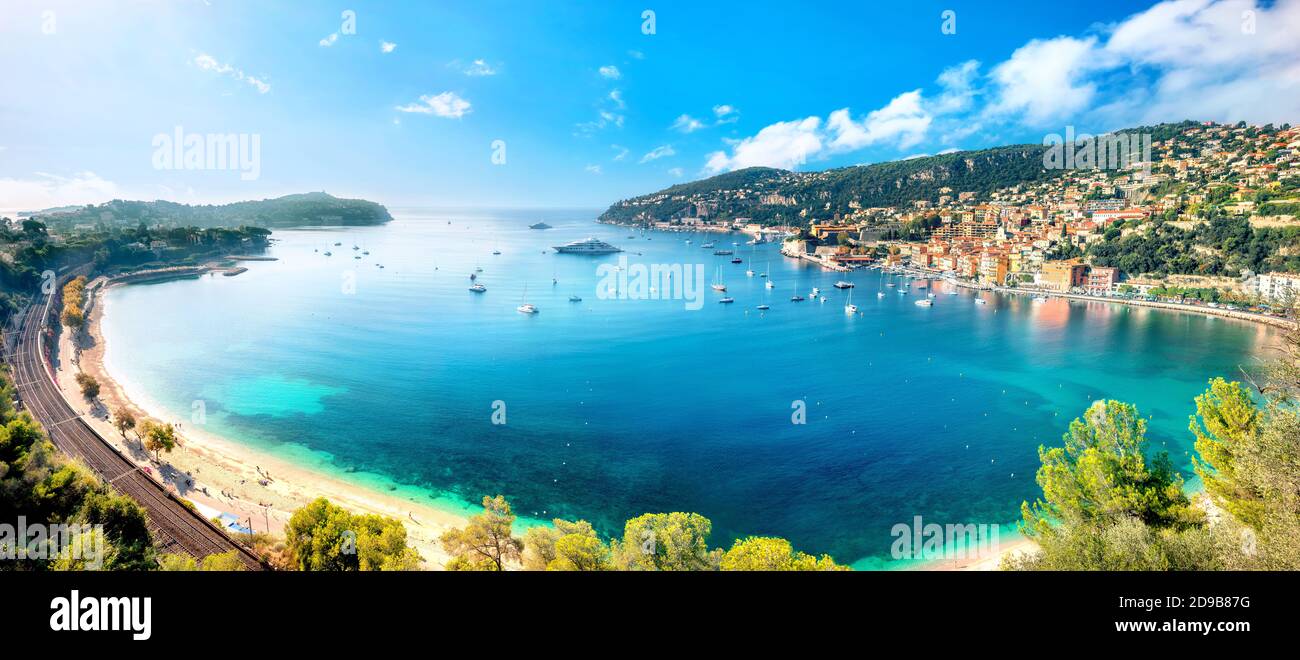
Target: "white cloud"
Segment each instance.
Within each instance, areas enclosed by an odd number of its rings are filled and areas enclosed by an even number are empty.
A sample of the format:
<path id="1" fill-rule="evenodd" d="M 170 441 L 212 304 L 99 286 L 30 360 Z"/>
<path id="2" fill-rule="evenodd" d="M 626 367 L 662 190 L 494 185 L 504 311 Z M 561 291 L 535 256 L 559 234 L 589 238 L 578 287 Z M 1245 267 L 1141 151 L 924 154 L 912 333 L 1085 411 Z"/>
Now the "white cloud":
<path id="1" fill-rule="evenodd" d="M 668 170 L 667 171 L 668 174 L 676 178 L 681 178 L 684 174 L 684 170 L 679 167 L 675 167 Z"/>
<path id="2" fill-rule="evenodd" d="M 1294 122 L 1300 110 L 1300 0 L 1279 0 L 1265 7 L 1251 0 L 1187 0 L 1162 2 L 1115 25 L 1100 53 L 1140 74 L 1158 73 L 1159 77 L 1147 95 L 1121 95 L 1104 106 L 1116 122 L 1152 122 L 1186 118 L 1263 123 Z"/>
<path id="3" fill-rule="evenodd" d="M 321 47 L 332 47 L 337 41 L 339 37 L 339 33 L 332 33 L 318 42 Z"/>
<path id="4" fill-rule="evenodd" d="M 93 172 L 85 171 L 66 177 L 40 172 L 33 173 L 36 178 L 28 179 L 0 178 L 0 198 L 6 206 L 16 210 L 38 210 L 60 206 L 101 203 L 121 196 L 118 187 L 112 182 L 103 179 Z"/>
<path id="5" fill-rule="evenodd" d="M 607 65 L 599 68 L 599 73 L 602 77 L 615 80 L 620 79 L 622 75 L 617 66 L 613 65 Z"/>
<path id="6" fill-rule="evenodd" d="M 448 91 L 435 95 L 423 95 L 419 98 L 419 102 L 395 107 L 399 112 L 425 114 L 431 114 L 441 117 L 458 119 L 471 112 L 471 103 L 453 92 Z"/>
<path id="7" fill-rule="evenodd" d="M 721 150 L 710 154 L 705 168 L 707 172 L 713 173 L 755 166 L 763 166 L 791 169 L 806 162 L 808 157 L 821 151 L 824 145 L 820 133 L 821 119 L 814 116 L 803 119 L 776 123 L 763 128 L 757 135 L 735 142 L 730 156 Z"/>
<path id="8" fill-rule="evenodd" d="M 465 75 L 473 77 L 479 77 L 492 76 L 498 73 L 497 68 L 491 65 L 485 59 L 475 59 L 462 70 Z"/>
<path id="9" fill-rule="evenodd" d="M 676 154 L 675 149 L 670 145 L 663 145 L 655 148 L 643 155 L 639 162 L 643 164 L 647 162 L 674 155 Z"/>
<path id="10" fill-rule="evenodd" d="M 946 69 L 936 78 L 942 89 L 942 91 L 933 105 L 933 111 L 938 114 L 964 111 L 970 107 L 976 94 L 974 87 L 974 82 L 977 77 L 980 64 L 977 60 L 968 60 L 960 64 Z"/>
<path id="11" fill-rule="evenodd" d="M 396 43 L 380 40 L 380 47 L 381 53 L 387 54 L 392 53 L 396 49 L 397 45 Z"/>
<path id="12" fill-rule="evenodd" d="M 608 97 L 615 105 L 619 109 L 626 109 L 626 104 L 622 96 L 621 90 L 617 89 L 613 89 L 608 95 Z"/>
<path id="13" fill-rule="evenodd" d="M 638 50 L 629 50 L 628 55 L 634 59 L 641 60 L 645 59 L 645 54 Z"/>
<path id="14" fill-rule="evenodd" d="M 221 75 L 226 75 L 236 80 L 245 82 L 251 85 L 261 94 L 268 93 L 271 89 L 270 84 L 259 78 L 247 75 L 242 70 L 225 63 L 220 62 L 210 55 L 204 53 L 195 57 L 193 63 L 202 70 L 209 71 Z"/>
<path id="15" fill-rule="evenodd" d="M 732 123 L 739 120 L 739 111 L 731 105 L 725 104 L 720 104 L 713 107 L 717 125 L 718 124 Z"/>
<path id="16" fill-rule="evenodd" d="M 630 150 L 620 145 L 614 144 L 616 145 L 611 145 L 612 150 L 613 148 L 617 153 L 613 156 L 612 161 L 623 161 L 628 154 Z"/>
<path id="17" fill-rule="evenodd" d="M 583 169 L 589 173 L 598 175 L 602 173 L 602 169 L 600 165 L 596 164 L 589 164 Z"/>
<path id="18" fill-rule="evenodd" d="M 1086 81 L 1087 74 L 1104 65 L 1096 48 L 1097 40 L 1094 36 L 1083 39 L 1063 36 L 1046 40 L 1033 40 L 1016 50 L 1009 59 L 994 67 L 991 76 L 997 88 L 997 97 L 988 110 L 995 115 L 1015 115 L 1026 124 L 1039 126 L 1069 117 L 1087 108 L 1097 93 L 1096 83 Z"/>
<path id="19" fill-rule="evenodd" d="M 670 128 L 688 134 L 706 127 L 702 122 L 686 114 L 681 114 L 674 122 Z"/>
<path id="20" fill-rule="evenodd" d="M 829 149 L 836 151 L 851 151 L 881 143 L 895 143 L 900 149 L 914 146 L 923 140 L 933 119 L 929 112 L 923 107 L 920 89 L 898 95 L 883 108 L 870 112 L 862 122 L 854 122 L 848 107 L 831 113 L 826 126 L 831 134 Z"/>

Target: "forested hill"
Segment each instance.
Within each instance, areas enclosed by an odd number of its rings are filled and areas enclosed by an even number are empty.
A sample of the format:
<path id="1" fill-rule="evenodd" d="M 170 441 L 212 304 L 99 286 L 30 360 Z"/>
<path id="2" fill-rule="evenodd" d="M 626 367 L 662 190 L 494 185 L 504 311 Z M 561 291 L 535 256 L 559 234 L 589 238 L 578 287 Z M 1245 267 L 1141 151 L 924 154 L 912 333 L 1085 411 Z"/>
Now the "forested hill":
<path id="1" fill-rule="evenodd" d="M 37 213 L 32 217 L 55 231 L 64 231 L 80 226 L 112 228 L 126 226 L 136 226 L 142 222 L 149 226 L 206 228 L 252 226 L 268 228 L 333 225 L 372 225 L 385 223 L 393 218 L 384 206 L 367 200 L 337 198 L 323 192 L 313 192 L 257 201 L 247 201 L 221 205 L 188 205 L 165 201 L 131 201 L 117 200 L 76 209 Z"/>
<path id="2" fill-rule="evenodd" d="M 962 192 L 988 193 L 1000 188 L 1053 178 L 1060 173 L 1043 168 L 1044 145 L 1014 145 L 982 150 L 958 152 L 869 165 L 845 167 L 816 172 L 796 172 L 767 168 L 748 168 L 670 187 L 665 190 L 617 202 L 601 215 L 601 221 L 627 223 L 670 219 L 693 214 L 695 204 L 710 206 L 718 219 L 745 217 L 771 224 L 794 221 L 802 210 L 818 218 L 851 211 L 853 203 L 860 207 L 902 206 L 920 200 L 937 202 L 941 195 Z M 940 192 L 946 187 L 954 192 Z"/>

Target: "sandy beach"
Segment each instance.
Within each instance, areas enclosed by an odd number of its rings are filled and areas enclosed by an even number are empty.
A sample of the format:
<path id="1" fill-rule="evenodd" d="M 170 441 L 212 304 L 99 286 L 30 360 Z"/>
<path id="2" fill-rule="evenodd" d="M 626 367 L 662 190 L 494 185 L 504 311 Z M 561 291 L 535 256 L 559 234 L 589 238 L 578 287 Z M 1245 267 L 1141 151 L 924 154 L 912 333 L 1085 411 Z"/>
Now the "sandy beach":
<path id="1" fill-rule="evenodd" d="M 439 569 L 448 558 L 437 540 L 444 530 L 465 524 L 464 517 L 426 504 L 354 484 L 334 476 L 311 470 L 195 427 L 189 420 L 177 420 L 159 410 L 147 410 L 105 369 L 102 322 L 108 311 L 104 292 L 115 285 L 100 279 L 88 286 L 89 310 L 86 328 L 75 350 L 69 332 L 61 332 L 58 353 L 53 356 L 58 384 L 68 401 L 98 432 L 180 496 L 189 500 L 209 519 L 223 512 L 235 515 L 241 524 L 259 532 L 281 534 L 293 511 L 322 496 L 354 512 L 379 514 L 404 521 L 409 543 L 421 553 L 427 569 Z M 155 462 L 130 430 L 125 440 L 111 424 L 109 413 L 120 408 L 129 409 L 138 421 L 148 418 L 177 424 L 178 445 L 174 451 L 163 454 L 161 463 Z M 83 399 L 74 379 L 79 370 L 97 378 L 102 389 L 94 405 Z M 146 395 L 136 392 L 136 399 L 147 400 Z"/>

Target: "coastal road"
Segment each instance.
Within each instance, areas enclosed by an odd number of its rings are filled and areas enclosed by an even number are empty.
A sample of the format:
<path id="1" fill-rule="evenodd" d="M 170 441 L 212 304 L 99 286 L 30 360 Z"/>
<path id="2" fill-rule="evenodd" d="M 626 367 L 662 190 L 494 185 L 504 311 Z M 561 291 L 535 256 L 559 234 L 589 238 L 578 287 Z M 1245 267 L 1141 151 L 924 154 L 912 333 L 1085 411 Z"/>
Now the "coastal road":
<path id="1" fill-rule="evenodd" d="M 211 554 L 235 550 L 249 571 L 265 568 L 251 551 L 228 536 L 219 528 L 185 505 L 163 485 L 153 479 L 103 438 L 71 408 L 54 382 L 41 340 L 55 295 L 33 303 L 24 316 L 17 344 L 9 360 L 20 399 L 24 406 L 42 425 L 57 448 L 85 464 L 114 489 L 136 501 L 145 509 L 154 543 L 160 552 L 185 554 L 199 560 Z"/>

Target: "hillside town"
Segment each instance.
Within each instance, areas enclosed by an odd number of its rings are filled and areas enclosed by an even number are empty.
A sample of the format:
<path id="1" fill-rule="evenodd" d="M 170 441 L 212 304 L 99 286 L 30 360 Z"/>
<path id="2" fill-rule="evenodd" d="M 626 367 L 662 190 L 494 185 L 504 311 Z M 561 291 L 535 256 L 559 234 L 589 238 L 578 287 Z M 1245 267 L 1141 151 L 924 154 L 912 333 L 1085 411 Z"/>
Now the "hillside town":
<path id="1" fill-rule="evenodd" d="M 803 200 L 764 188 L 701 192 L 681 199 L 682 211 L 675 217 L 647 220 L 647 226 L 672 230 L 739 230 L 760 237 L 785 234 L 784 254 L 838 270 L 872 266 L 911 271 L 919 275 L 947 277 L 971 286 L 1021 289 L 1066 294 L 1194 301 L 1200 304 L 1249 307 L 1263 311 L 1292 307 L 1300 289 L 1300 129 L 1188 122 L 1147 135 L 1145 154 L 1118 164 L 1080 159 L 1046 180 L 1005 186 L 984 193 L 941 186 L 935 199 L 917 199 L 906 205 L 867 207 L 853 199 L 841 211 L 826 202 L 823 216 Z M 717 213 L 728 201 L 748 197 L 765 206 L 790 206 L 790 223 L 773 225 Z"/>

